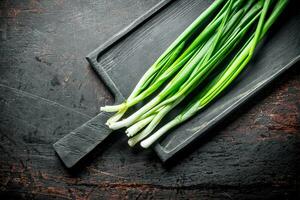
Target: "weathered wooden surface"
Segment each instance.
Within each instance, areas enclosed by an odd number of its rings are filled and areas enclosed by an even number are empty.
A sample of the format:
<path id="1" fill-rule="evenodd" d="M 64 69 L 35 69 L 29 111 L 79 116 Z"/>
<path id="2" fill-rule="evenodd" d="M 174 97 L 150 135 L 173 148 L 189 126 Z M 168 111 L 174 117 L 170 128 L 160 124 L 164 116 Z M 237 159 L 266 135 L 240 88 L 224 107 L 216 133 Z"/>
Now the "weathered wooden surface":
<path id="1" fill-rule="evenodd" d="M 160 0 L 97 1 L 93 0 L 84 1 L 72 0 L 39 1 L 35 0 L 17 1 L 1 0 L 0 5 L 0 141 L 0 199 L 7 199 L 125 199 L 197 199 L 201 198 L 224 199 L 296 199 L 300 198 L 300 136 L 300 63 L 287 72 L 277 81 L 212 132 L 201 144 L 182 159 L 164 166 L 151 150 L 141 152 L 129 150 L 125 137 L 116 135 L 107 141 L 108 149 L 99 149 L 86 162 L 84 167 L 75 171 L 67 171 L 53 151 L 52 144 L 66 134 L 97 114 L 99 106 L 112 102 L 111 96 L 86 63 L 84 56 L 154 5 Z"/>

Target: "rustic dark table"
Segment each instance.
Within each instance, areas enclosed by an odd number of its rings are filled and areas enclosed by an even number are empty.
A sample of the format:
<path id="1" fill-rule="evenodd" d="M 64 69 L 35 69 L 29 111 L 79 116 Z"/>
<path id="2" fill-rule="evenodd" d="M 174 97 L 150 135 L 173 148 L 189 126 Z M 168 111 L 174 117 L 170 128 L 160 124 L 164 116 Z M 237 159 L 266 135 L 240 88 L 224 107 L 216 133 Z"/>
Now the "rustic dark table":
<path id="1" fill-rule="evenodd" d="M 37 0 L 0 0 L 0 162 L 0 199 L 211 199 L 300 199 L 300 62 L 295 66 L 225 121 L 211 132 L 199 145 L 184 156 L 171 164 L 163 165 L 153 151 L 149 150 L 141 152 L 128 149 L 125 136 L 113 137 L 106 143 L 106 148 L 98 150 L 77 170 L 67 170 L 54 152 L 52 144 L 97 114 L 101 105 L 113 102 L 112 97 L 84 59 L 85 55 L 155 5 L 160 0 L 53 0 L 49 1 Z"/>

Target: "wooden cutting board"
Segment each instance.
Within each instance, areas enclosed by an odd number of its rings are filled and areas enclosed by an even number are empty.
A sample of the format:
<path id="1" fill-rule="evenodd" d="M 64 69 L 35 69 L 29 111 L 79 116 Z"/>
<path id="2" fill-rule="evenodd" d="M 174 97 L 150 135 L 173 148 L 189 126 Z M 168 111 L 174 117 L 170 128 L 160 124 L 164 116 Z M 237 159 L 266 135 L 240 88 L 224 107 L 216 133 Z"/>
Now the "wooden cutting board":
<path id="1" fill-rule="evenodd" d="M 124 98 L 128 96 L 137 82 L 147 69 L 178 35 L 202 12 L 214 1 L 184 0 L 165 0 L 158 4 L 142 16 L 87 56 L 87 59 L 95 71 L 104 82 L 114 96 L 116 103 L 121 102 Z M 299 8 L 295 0 L 288 7 L 277 23 L 273 27 L 265 39 L 259 47 L 252 61 L 240 77 L 230 88 L 230 89 L 206 109 L 190 120 L 172 131 L 155 145 L 154 149 L 162 161 L 166 161 L 173 157 L 190 145 L 194 144 L 212 128 L 240 106 L 246 103 L 248 99 L 257 93 L 270 83 L 300 59 L 300 15 Z M 72 167 L 83 158 L 106 138 L 112 131 L 107 128 L 104 124 L 110 115 L 105 113 L 101 113 L 54 144 L 54 148 L 67 167 Z"/>

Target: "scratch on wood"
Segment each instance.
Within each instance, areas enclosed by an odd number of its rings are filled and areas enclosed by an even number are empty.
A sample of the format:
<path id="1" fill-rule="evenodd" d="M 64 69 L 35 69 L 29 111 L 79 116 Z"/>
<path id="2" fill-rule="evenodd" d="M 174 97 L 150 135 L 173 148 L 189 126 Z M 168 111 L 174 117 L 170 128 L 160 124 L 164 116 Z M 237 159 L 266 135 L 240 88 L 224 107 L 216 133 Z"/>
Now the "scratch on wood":
<path id="1" fill-rule="evenodd" d="M 88 115 L 75 110 L 75 109 L 70 108 L 56 102 L 30 93 L 14 88 L 6 85 L 4 85 L 0 83 L 0 87 L 2 87 L 10 90 L 16 93 L 17 94 L 28 97 L 30 98 L 44 101 L 44 102 L 54 106 L 58 106 L 81 115 L 90 118 L 92 118 L 93 117 Z"/>
<path id="2" fill-rule="evenodd" d="M 92 172 L 96 174 L 102 174 L 107 176 L 119 178 L 124 179 L 128 179 L 126 177 L 115 175 L 115 174 L 104 171 L 97 170 L 93 168 L 90 167 L 88 168 L 90 172 Z"/>

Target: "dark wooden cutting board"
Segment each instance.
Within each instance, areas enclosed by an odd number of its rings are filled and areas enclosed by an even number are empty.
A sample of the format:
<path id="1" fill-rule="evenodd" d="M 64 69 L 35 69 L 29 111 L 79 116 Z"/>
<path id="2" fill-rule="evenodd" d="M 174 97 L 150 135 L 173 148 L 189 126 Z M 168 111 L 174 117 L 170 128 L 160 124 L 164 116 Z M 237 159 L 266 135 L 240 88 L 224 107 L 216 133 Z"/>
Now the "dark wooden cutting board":
<path id="1" fill-rule="evenodd" d="M 113 94 L 116 102 L 119 102 L 128 96 L 137 82 L 147 69 L 171 42 L 205 9 L 213 2 L 211 1 L 187 0 L 176 0 L 178 1 L 165 0 L 146 13 L 106 43 L 95 50 L 87 56 L 88 61 Z M 300 13 L 295 0 L 288 7 L 280 19 L 272 28 L 268 35 L 258 49 L 254 58 L 247 68 L 237 81 L 231 86 L 230 90 L 223 95 L 209 107 L 187 122 L 172 131 L 155 145 L 154 149 L 162 161 L 166 161 L 197 139 L 208 133 L 210 129 L 244 103 L 252 96 L 274 80 L 281 74 L 288 69 L 296 62 L 300 59 Z M 104 140 L 111 132 L 104 124 L 110 115 L 101 112 L 100 114 L 54 144 L 54 148 L 67 167 L 72 167 L 81 159 Z"/>

